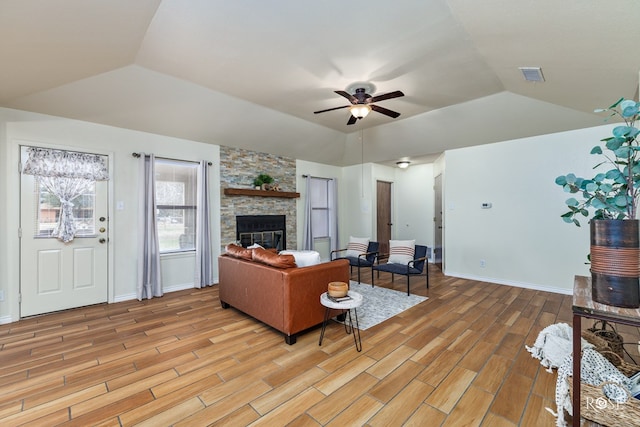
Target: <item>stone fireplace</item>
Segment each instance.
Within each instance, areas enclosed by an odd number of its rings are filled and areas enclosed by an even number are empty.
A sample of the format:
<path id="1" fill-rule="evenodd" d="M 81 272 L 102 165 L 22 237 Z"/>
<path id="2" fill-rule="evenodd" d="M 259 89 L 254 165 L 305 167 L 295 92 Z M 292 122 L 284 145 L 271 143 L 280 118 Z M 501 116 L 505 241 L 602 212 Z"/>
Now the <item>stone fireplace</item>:
<path id="1" fill-rule="evenodd" d="M 272 176 L 283 192 L 296 192 L 296 163 L 295 159 L 224 146 L 220 146 L 220 177 L 222 189 L 232 188 L 241 189 L 253 189 L 253 179 L 262 172 Z M 248 216 L 285 216 L 285 222 L 282 235 L 282 249 L 297 249 L 297 199 L 293 198 L 271 197 L 264 197 L 252 195 L 227 195 L 221 190 L 220 206 L 221 222 L 221 243 L 223 252 L 226 244 L 240 241 L 237 225 L 237 217 Z M 269 234 L 263 237 L 267 239 L 271 238 L 275 240 L 279 238 Z M 276 230 L 260 230 L 268 233 Z"/>

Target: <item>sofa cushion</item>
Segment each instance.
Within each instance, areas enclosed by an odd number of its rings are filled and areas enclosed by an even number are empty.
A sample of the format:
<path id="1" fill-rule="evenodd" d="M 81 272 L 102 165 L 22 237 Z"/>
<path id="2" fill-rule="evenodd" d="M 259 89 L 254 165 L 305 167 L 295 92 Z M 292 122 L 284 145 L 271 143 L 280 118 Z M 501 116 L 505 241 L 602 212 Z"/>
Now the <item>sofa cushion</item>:
<path id="1" fill-rule="evenodd" d="M 346 253 L 345 257 L 352 257 L 358 259 L 359 255 L 367 252 L 368 247 L 370 239 L 368 238 L 362 238 L 350 236 L 350 239 L 348 244 Z"/>
<path id="2" fill-rule="evenodd" d="M 415 240 L 390 240 L 389 245 L 390 249 L 390 253 L 388 261 L 389 264 L 406 264 L 414 259 L 415 247 Z"/>
<path id="3" fill-rule="evenodd" d="M 226 249 L 226 253 L 234 257 L 249 260 L 253 260 L 253 250 L 245 248 L 241 246 L 234 244 L 228 244 L 225 249 Z"/>
<path id="4" fill-rule="evenodd" d="M 259 262 L 266 264 L 273 267 L 280 268 L 291 268 L 296 267 L 295 259 L 293 255 L 289 254 L 284 254 L 280 255 L 272 251 L 269 251 L 261 248 L 253 249 L 253 260 Z"/>
<path id="5" fill-rule="evenodd" d="M 282 255 L 285 254 L 289 254 L 294 256 L 295 262 L 298 267 L 303 267 L 315 265 L 322 263 L 319 252 L 310 250 L 299 251 L 297 250 L 285 250 L 278 253 Z"/>

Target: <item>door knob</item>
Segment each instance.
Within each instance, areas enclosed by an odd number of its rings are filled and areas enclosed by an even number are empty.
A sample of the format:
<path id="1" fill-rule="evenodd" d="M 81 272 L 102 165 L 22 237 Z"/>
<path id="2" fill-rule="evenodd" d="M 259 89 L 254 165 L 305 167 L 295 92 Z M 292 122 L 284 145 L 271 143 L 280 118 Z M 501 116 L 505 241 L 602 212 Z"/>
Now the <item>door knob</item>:
<path id="1" fill-rule="evenodd" d="M 104 238 L 100 238 L 99 241 L 99 243 L 104 244 L 106 241 L 106 239 Z"/>
<path id="2" fill-rule="evenodd" d="M 105 217 L 101 216 L 99 219 L 100 222 L 104 222 L 106 219 Z"/>
<path id="3" fill-rule="evenodd" d="M 98 230 L 102 233 L 103 233 L 107 230 L 103 227 L 102 227 Z"/>

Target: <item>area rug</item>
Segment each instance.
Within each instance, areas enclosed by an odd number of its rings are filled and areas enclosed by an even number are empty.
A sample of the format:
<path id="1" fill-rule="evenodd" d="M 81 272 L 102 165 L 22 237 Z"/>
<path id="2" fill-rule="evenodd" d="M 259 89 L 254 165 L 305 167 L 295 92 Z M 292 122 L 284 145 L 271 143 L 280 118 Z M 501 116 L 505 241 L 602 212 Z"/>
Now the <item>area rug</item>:
<path id="1" fill-rule="evenodd" d="M 369 284 L 361 283 L 350 281 L 350 289 L 363 295 L 363 304 L 357 308 L 357 315 L 360 330 L 365 330 L 382 322 L 426 300 L 426 297 L 411 294 L 407 296 L 406 292 L 402 292 L 381 287 L 373 287 Z"/>

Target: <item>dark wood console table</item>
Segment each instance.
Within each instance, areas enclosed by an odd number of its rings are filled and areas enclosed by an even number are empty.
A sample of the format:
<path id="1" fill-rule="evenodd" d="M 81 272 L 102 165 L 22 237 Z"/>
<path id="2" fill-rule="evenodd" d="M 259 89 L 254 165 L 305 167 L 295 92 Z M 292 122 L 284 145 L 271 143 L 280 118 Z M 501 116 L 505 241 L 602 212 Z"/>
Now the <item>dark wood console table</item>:
<path id="1" fill-rule="evenodd" d="M 573 427 L 580 427 L 580 385 L 581 343 L 581 320 L 583 317 L 616 323 L 635 326 L 640 326 L 640 309 L 632 309 L 615 307 L 592 301 L 591 278 L 583 276 L 575 276 L 573 294 L 573 379 L 573 397 L 572 401 L 573 411 Z"/>

